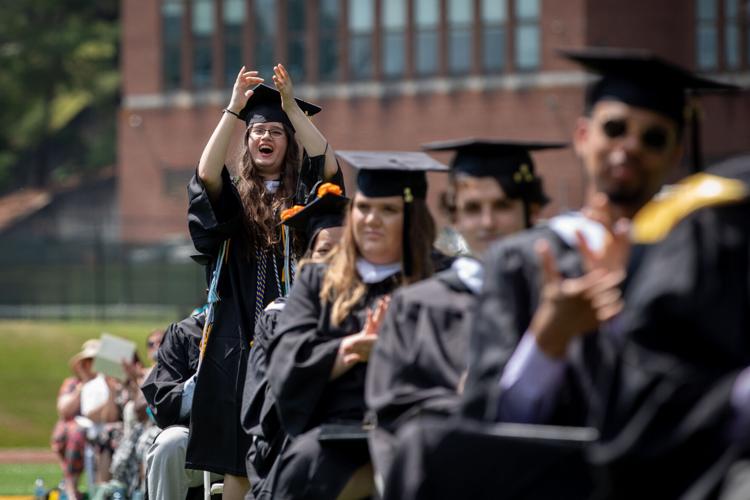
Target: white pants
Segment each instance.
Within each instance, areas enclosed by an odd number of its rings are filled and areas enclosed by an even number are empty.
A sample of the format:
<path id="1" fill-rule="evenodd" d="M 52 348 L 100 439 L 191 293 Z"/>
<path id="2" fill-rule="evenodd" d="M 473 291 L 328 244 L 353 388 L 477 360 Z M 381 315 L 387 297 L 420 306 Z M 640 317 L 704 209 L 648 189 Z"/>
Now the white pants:
<path id="1" fill-rule="evenodd" d="M 165 429 L 159 434 L 147 453 L 147 475 L 148 495 L 150 500 L 167 500 L 184 499 L 189 488 L 203 485 L 203 472 L 198 470 L 185 469 L 186 452 L 188 441 L 188 428 L 184 426 L 172 426 Z M 221 476 L 211 473 L 212 480 L 221 478 Z"/>

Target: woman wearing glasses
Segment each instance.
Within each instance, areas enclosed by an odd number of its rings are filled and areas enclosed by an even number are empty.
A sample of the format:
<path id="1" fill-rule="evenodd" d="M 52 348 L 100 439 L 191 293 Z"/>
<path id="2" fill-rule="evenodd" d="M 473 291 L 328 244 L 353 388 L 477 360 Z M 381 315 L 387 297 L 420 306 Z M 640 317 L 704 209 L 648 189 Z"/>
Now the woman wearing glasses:
<path id="1" fill-rule="evenodd" d="M 190 412 L 191 430 L 186 459 L 186 467 L 224 474 L 224 498 L 243 498 L 248 488 L 245 469 L 245 456 L 250 443 L 240 424 L 240 408 L 248 355 L 255 321 L 264 307 L 287 290 L 293 278 L 293 268 L 290 264 L 301 245 L 296 238 L 283 235 L 278 225 L 280 212 L 296 203 L 304 203 L 303 197 L 317 180 L 324 179 L 343 185 L 343 180 L 332 149 L 322 135 L 307 117 L 320 111 L 319 107 L 294 98 L 291 78 L 282 65 L 276 65 L 273 78 L 276 89 L 264 85 L 257 71 L 240 70 L 233 88 L 231 99 L 201 156 L 197 171 L 189 185 L 189 229 L 196 249 L 207 256 L 209 262 L 215 262 L 223 247 L 225 252 L 218 288 L 219 301 L 196 379 L 187 382 L 183 393 L 195 392 Z M 246 126 L 242 154 L 234 180 L 225 165 L 230 141 L 238 122 Z"/>

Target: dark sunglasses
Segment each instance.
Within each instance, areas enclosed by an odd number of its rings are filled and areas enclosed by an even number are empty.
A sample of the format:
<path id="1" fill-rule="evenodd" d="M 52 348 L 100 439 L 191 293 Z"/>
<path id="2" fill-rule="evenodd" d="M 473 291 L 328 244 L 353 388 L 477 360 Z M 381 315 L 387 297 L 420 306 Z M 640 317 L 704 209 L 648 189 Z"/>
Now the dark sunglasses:
<path id="1" fill-rule="evenodd" d="M 666 149 L 670 142 L 670 132 L 666 127 L 658 125 L 654 125 L 641 132 L 640 139 L 641 143 L 645 148 L 657 153 L 662 152 Z M 608 138 L 615 139 L 623 137 L 628 134 L 628 123 L 625 119 L 618 118 L 607 120 L 601 123 L 601 128 L 603 132 Z"/>
<path id="2" fill-rule="evenodd" d="M 154 341 L 147 341 L 147 347 L 150 348 L 158 347 L 159 345 L 159 343 Z"/>

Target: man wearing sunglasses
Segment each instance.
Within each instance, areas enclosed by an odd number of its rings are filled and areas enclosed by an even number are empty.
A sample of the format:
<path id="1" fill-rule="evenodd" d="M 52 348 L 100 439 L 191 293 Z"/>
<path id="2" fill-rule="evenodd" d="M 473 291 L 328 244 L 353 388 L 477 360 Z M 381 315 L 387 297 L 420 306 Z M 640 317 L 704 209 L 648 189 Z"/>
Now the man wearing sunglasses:
<path id="1" fill-rule="evenodd" d="M 487 261 L 488 277 L 480 302 L 480 312 L 474 331 L 478 347 L 467 384 L 467 413 L 481 418 L 530 423 L 574 423 L 583 426 L 589 419 L 589 411 L 599 407 L 601 394 L 597 387 L 605 360 L 600 349 L 607 349 L 610 334 L 593 335 L 617 315 L 622 307 L 620 290 L 629 256 L 628 221 L 656 194 L 682 158 L 688 89 L 716 90 L 728 87 L 705 79 L 643 51 L 598 48 L 563 52 L 565 57 L 601 75 L 586 91 L 586 114 L 577 120 L 574 131 L 574 144 L 588 180 L 585 204 L 580 212 L 553 217 L 546 227 L 503 243 L 494 249 Z"/>
<path id="2" fill-rule="evenodd" d="M 572 427 L 590 425 L 604 403 L 609 364 L 618 342 L 613 325 L 623 305 L 621 293 L 629 252 L 628 221 L 655 195 L 682 158 L 688 89 L 720 89 L 722 85 L 702 78 L 644 52 L 613 49 L 586 49 L 565 52 L 564 56 L 601 75 L 586 91 L 586 112 L 574 125 L 574 144 L 588 181 L 584 206 L 580 211 L 553 216 L 546 224 L 505 239 L 491 248 L 485 259 L 485 280 L 478 302 L 469 353 L 469 370 L 465 388 L 461 418 L 446 426 L 430 422 L 415 424 L 413 433 L 402 431 L 403 440 L 393 468 L 402 470 L 386 488 L 386 498 L 426 498 L 438 491 L 439 497 L 496 498 L 502 491 L 512 498 L 588 498 L 593 484 L 584 457 L 585 444 L 591 441 L 591 434 Z M 551 439 L 549 432 L 508 427 L 508 423 L 564 425 Z M 450 470 L 440 469 L 450 462 Z M 420 471 L 410 470 L 418 463 Z"/>

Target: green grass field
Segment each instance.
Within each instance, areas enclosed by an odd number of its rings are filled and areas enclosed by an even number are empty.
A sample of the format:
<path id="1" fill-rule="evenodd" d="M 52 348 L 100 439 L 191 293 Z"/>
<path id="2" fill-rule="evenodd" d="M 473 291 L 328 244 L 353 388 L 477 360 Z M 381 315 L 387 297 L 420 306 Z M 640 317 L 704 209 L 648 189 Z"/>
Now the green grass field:
<path id="1" fill-rule="evenodd" d="M 29 495 L 33 494 L 35 479 L 42 478 L 47 489 L 57 486 L 61 478 L 60 466 L 56 464 L 0 464 L 0 495 Z M 80 485 L 85 488 L 85 476 L 83 476 Z"/>
<path id="2" fill-rule="evenodd" d="M 62 380 L 70 374 L 68 359 L 80 350 L 81 344 L 89 338 L 98 338 L 103 331 L 131 339 L 137 343 L 140 356 L 145 359 L 145 338 L 152 329 L 165 327 L 175 319 L 166 318 L 162 321 L 136 322 L 48 321 L 0 321 L 0 337 L 2 344 L 0 348 L 0 448 L 12 447 L 39 448 L 48 448 L 50 434 L 56 420 L 55 400 Z M 5 470 L 0 467 L 0 484 L 4 484 Z"/>

